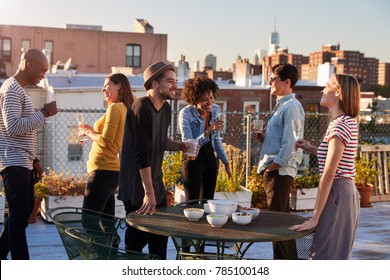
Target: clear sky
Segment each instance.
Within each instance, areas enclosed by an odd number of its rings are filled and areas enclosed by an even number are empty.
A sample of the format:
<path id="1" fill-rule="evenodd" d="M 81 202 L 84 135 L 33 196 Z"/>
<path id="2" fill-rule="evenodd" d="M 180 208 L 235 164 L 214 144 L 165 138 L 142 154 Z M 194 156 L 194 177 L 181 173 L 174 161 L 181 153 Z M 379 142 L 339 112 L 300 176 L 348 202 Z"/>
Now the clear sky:
<path id="1" fill-rule="evenodd" d="M 133 32 L 133 22 L 135 18 L 146 18 L 154 28 L 155 33 L 168 34 L 168 59 L 177 62 L 183 53 L 192 68 L 195 60 L 202 60 L 207 54 L 211 53 L 217 56 L 217 67 L 227 68 L 231 66 L 238 54 L 253 61 L 255 49 L 268 49 L 269 35 L 274 29 L 274 22 L 276 17 L 276 28 L 280 35 L 280 47 L 287 47 L 290 53 L 308 55 L 312 52 L 321 50 L 322 45 L 340 43 L 341 49 L 359 51 L 364 53 L 366 57 L 375 57 L 381 61 L 390 62 L 390 0 L 328 0 L 324 1 L 308 0 L 189 0 L 60 0 L 0 0 L 1 8 L 0 24 L 38 26 L 62 28 L 65 23 L 73 24 L 102 25 L 104 31 L 116 31 Z"/>

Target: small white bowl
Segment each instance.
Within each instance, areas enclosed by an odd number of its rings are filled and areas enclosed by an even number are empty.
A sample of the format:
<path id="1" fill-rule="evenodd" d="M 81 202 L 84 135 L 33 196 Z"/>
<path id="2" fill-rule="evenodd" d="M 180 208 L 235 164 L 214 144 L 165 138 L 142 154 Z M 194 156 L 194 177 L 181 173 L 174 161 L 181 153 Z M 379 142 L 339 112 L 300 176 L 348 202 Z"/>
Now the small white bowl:
<path id="1" fill-rule="evenodd" d="M 227 215 L 215 214 L 208 214 L 206 217 L 209 224 L 213 227 L 222 227 L 228 221 L 228 217 Z"/>
<path id="2" fill-rule="evenodd" d="M 186 217 L 191 221 L 197 221 L 202 217 L 204 213 L 204 209 L 198 208 L 186 208 L 183 210 L 185 217 Z"/>
<path id="3" fill-rule="evenodd" d="M 234 201 L 228 200 L 209 200 L 208 202 L 211 214 L 212 213 L 217 214 L 226 215 L 229 217 L 231 217 L 232 213 L 237 211 L 237 207 L 238 203 Z"/>
<path id="4" fill-rule="evenodd" d="M 204 203 L 203 206 L 203 208 L 206 214 L 207 212 L 207 214 L 212 213 L 210 211 L 209 204 L 208 203 Z"/>
<path id="5" fill-rule="evenodd" d="M 259 214 L 260 213 L 260 209 L 258 208 L 250 208 L 242 207 L 238 210 L 241 212 L 251 213 L 252 215 L 252 219 L 256 218 Z"/>
<path id="6" fill-rule="evenodd" d="M 239 225 L 245 225 L 249 224 L 252 220 L 252 215 L 251 213 L 243 212 L 236 212 L 232 214 L 232 218 L 233 222 Z"/>

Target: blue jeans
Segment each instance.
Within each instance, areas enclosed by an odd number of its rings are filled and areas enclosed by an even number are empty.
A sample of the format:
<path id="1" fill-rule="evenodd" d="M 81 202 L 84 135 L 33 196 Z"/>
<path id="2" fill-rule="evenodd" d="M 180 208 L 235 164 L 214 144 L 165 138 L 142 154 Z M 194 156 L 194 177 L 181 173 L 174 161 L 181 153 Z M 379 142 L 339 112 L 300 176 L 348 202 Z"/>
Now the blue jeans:
<path id="1" fill-rule="evenodd" d="M 7 258 L 9 251 L 13 260 L 29 260 L 29 253 L 26 235 L 26 229 L 28 225 L 28 219 L 34 206 L 34 183 L 32 170 L 22 167 L 12 166 L 6 168 L 0 173 L 3 179 L 6 196 L 8 202 L 9 212 L 8 218 L 5 222 L 0 238 L 0 258 L 3 260 Z"/>

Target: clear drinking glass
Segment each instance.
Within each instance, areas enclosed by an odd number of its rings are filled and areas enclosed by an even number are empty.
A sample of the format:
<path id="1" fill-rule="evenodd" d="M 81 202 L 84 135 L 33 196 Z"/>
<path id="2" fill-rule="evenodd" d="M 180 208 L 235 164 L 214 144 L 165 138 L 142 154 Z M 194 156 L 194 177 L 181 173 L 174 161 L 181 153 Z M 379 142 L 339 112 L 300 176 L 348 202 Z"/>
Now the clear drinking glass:
<path id="1" fill-rule="evenodd" d="M 195 160 L 199 151 L 199 143 L 198 139 L 187 139 L 186 141 L 188 144 L 187 159 L 190 160 Z"/>
<path id="2" fill-rule="evenodd" d="M 261 134 L 263 130 L 263 120 L 258 119 L 254 119 L 253 122 L 253 131 L 257 133 L 258 134 L 260 133 Z"/>
<path id="3" fill-rule="evenodd" d="M 83 113 L 78 113 L 77 115 L 76 113 L 76 118 L 79 125 L 79 126 L 84 124 L 84 118 Z M 90 139 L 85 135 L 81 135 L 83 136 L 79 136 L 79 141 L 82 143 L 87 141 Z"/>
<path id="4" fill-rule="evenodd" d="M 221 112 L 219 112 L 217 116 L 217 120 L 219 120 L 223 122 L 225 127 L 226 121 L 226 114 Z M 216 139 L 223 139 L 222 136 L 222 130 L 220 130 L 220 137 L 216 137 Z"/>

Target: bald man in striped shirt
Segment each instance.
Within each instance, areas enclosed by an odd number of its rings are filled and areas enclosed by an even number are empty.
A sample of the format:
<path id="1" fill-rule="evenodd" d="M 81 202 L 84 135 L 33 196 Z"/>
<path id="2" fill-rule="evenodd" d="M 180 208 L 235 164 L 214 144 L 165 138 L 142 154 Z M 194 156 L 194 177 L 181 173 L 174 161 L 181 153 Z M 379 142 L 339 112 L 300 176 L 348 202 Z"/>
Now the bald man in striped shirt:
<path id="1" fill-rule="evenodd" d="M 2 260 L 7 259 L 8 253 L 11 252 L 11 258 L 24 260 L 29 259 L 29 254 L 26 236 L 26 229 L 28 225 L 28 219 L 34 204 L 34 184 L 41 178 L 42 168 L 35 154 L 36 142 L 36 129 L 44 125 L 46 117 L 52 116 L 57 113 L 56 101 L 43 105 L 42 110 L 36 111 L 31 98 L 25 88 L 30 84 L 35 86 L 43 79 L 49 67 L 47 58 L 40 50 L 30 49 L 22 54 L 20 64 L 16 73 L 4 82 L 0 89 L 0 173 L 2 177 L 9 209 L 9 214 L 0 236 L 0 256 Z"/>

